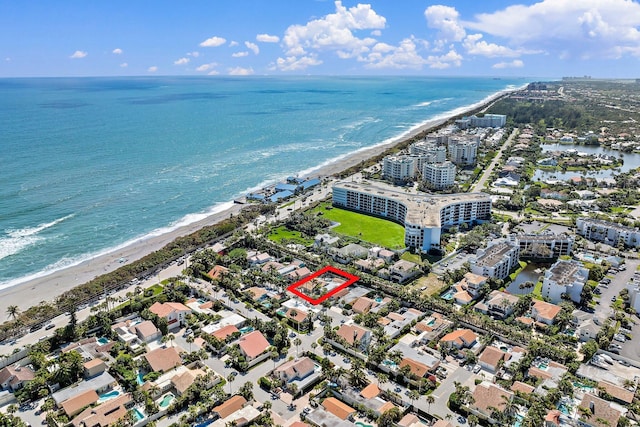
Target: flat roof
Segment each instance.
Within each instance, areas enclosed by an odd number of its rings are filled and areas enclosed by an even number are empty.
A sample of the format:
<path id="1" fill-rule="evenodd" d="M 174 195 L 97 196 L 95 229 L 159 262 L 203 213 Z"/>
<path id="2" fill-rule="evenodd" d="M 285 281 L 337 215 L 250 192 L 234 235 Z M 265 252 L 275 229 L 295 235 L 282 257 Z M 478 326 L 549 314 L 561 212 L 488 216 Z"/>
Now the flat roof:
<path id="1" fill-rule="evenodd" d="M 411 192 L 406 192 L 407 188 L 399 188 L 380 182 L 347 182 L 343 181 L 335 184 L 332 188 L 340 188 L 349 191 L 354 191 L 394 200 L 405 205 L 407 211 L 405 219 L 405 223 L 415 224 L 424 227 L 441 227 L 440 214 L 441 210 L 450 205 L 467 202 L 487 202 L 491 203 L 491 199 L 489 195 L 481 192 L 467 193 L 441 194 L 429 194 L 415 191 Z"/>

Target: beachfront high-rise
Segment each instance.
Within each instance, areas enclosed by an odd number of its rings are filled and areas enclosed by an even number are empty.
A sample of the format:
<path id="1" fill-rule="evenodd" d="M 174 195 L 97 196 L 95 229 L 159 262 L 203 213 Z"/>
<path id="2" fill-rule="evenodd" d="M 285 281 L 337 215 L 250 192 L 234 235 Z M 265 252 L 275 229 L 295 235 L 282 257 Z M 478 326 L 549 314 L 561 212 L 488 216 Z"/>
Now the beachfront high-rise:
<path id="1" fill-rule="evenodd" d="M 423 170 L 423 180 L 436 189 L 442 189 L 450 187 L 454 184 L 456 175 L 456 167 L 452 162 L 447 161 L 442 163 L 425 164 Z"/>
<path id="2" fill-rule="evenodd" d="M 485 128 L 489 127 L 494 128 L 504 127 L 506 123 L 506 115 L 492 114 L 485 114 L 484 116 L 478 117 L 474 115 L 469 117 L 464 117 L 461 119 L 455 121 L 456 125 L 461 129 L 466 129 L 472 127 L 478 127 Z"/>
<path id="3" fill-rule="evenodd" d="M 478 140 L 475 138 L 449 138 L 448 143 L 449 159 L 454 163 L 458 165 L 474 165 L 477 160 L 477 152 L 479 144 Z"/>
<path id="4" fill-rule="evenodd" d="M 405 228 L 405 245 L 424 251 L 440 248 L 441 230 L 455 225 L 476 223 L 490 218 L 491 212 L 491 201 L 490 196 L 484 193 L 463 193 L 443 195 L 435 195 L 418 192 L 408 192 L 403 189 L 379 182 L 348 182 L 344 181 L 335 184 L 332 188 L 334 206 L 389 219 L 402 224 Z"/>
<path id="5" fill-rule="evenodd" d="M 425 140 L 410 144 L 409 150 L 410 154 L 415 155 L 427 156 L 428 158 L 427 163 L 441 163 L 446 161 L 447 151 L 445 146 L 435 144 L 435 143 Z"/>

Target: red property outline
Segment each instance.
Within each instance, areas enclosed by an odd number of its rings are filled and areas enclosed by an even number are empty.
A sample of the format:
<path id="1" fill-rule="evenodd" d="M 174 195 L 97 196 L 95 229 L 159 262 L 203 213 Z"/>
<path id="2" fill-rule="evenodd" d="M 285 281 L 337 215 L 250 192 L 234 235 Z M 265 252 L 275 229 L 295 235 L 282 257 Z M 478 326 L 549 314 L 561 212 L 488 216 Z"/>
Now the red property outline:
<path id="1" fill-rule="evenodd" d="M 359 277 L 343 271 L 331 266 L 327 266 L 309 276 L 296 282 L 288 287 L 287 290 L 309 302 L 314 305 L 318 305 L 330 297 L 359 280 Z M 316 299 L 314 299 L 296 289 L 298 287 L 309 281 L 322 275 L 328 272 L 330 272 L 347 279 L 344 283 Z"/>

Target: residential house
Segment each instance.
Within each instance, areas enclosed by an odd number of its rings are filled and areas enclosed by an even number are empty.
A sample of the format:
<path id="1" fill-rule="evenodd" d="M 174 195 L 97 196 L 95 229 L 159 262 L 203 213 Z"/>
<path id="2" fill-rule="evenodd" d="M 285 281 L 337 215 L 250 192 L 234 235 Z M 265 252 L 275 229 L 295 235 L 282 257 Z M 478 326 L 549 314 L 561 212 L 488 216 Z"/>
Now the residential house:
<path id="1" fill-rule="evenodd" d="M 368 346 L 371 339 L 371 332 L 359 326 L 355 325 L 350 325 L 344 324 L 338 329 L 337 334 L 338 336 L 343 338 L 348 344 L 354 347 L 364 350 Z"/>
<path id="2" fill-rule="evenodd" d="M 0 385 L 3 390 L 8 390 L 15 391 L 20 389 L 24 386 L 26 382 L 33 380 L 35 376 L 34 372 L 28 367 L 12 366 L 8 366 L 0 370 Z"/>
<path id="3" fill-rule="evenodd" d="M 262 354 L 266 352 L 270 346 L 269 342 L 266 339 L 263 334 L 259 331 L 253 331 L 243 336 L 238 340 L 238 344 L 242 353 L 247 359 L 248 361 L 252 361 Z"/>
<path id="4" fill-rule="evenodd" d="M 99 375 L 106 371 L 107 366 L 103 360 L 99 359 L 94 359 L 84 363 L 83 367 L 84 369 L 84 378 L 91 378 L 95 376 Z"/>
<path id="5" fill-rule="evenodd" d="M 237 334 L 240 335 L 240 331 L 238 329 L 235 325 L 227 325 L 211 333 L 216 338 L 221 341 L 225 341 L 228 337 L 233 336 L 233 334 Z"/>
<path id="6" fill-rule="evenodd" d="M 545 417 L 544 427 L 559 427 L 562 425 L 561 422 L 561 417 L 564 417 L 563 416 L 562 412 L 556 409 L 552 410 L 550 410 Z"/>
<path id="7" fill-rule="evenodd" d="M 208 277 L 213 280 L 221 280 L 229 271 L 229 269 L 223 266 L 219 265 L 215 265 L 207 274 Z"/>
<path id="8" fill-rule="evenodd" d="M 357 411 L 334 397 L 328 397 L 321 403 L 325 410 L 334 415 L 342 420 L 352 419 L 353 416 Z"/>
<path id="9" fill-rule="evenodd" d="M 554 304 L 539 300 L 535 300 L 531 308 L 531 317 L 536 321 L 546 325 L 552 325 L 557 317 L 561 310 L 560 306 Z"/>
<path id="10" fill-rule="evenodd" d="M 365 314 L 369 312 L 373 308 L 377 305 L 376 301 L 367 297 L 359 297 L 352 305 L 352 309 L 354 313 L 359 314 Z"/>
<path id="11" fill-rule="evenodd" d="M 401 369 L 408 365 L 411 375 L 418 379 L 423 378 L 431 371 L 431 367 L 428 366 L 416 360 L 406 357 L 401 360 L 399 367 Z"/>
<path id="12" fill-rule="evenodd" d="M 515 394 L 489 382 L 484 381 L 476 386 L 473 392 L 473 402 L 475 403 L 470 404 L 471 409 L 489 418 L 489 421 L 494 420 L 492 416 L 495 410 L 502 411 L 506 405 L 506 401 L 510 401 Z"/>
<path id="13" fill-rule="evenodd" d="M 598 388 L 603 390 L 607 394 L 612 397 L 614 401 L 624 405 L 628 405 L 632 403 L 635 394 L 633 390 L 629 390 L 623 387 L 614 384 L 607 381 L 598 381 Z"/>
<path id="14" fill-rule="evenodd" d="M 307 357 L 304 357 L 300 359 L 296 359 L 283 363 L 274 370 L 274 375 L 286 382 L 290 382 L 296 380 L 301 380 L 314 373 L 315 371 L 314 361 Z"/>
<path id="15" fill-rule="evenodd" d="M 210 427 L 224 427 L 230 425 L 236 425 L 240 427 L 250 424 L 255 419 L 260 416 L 260 412 L 253 405 L 248 405 L 245 398 L 237 395 L 232 397 L 217 407 L 213 408 L 212 412 L 220 418 L 210 424 Z"/>
<path id="16" fill-rule="evenodd" d="M 162 334 L 150 320 L 147 320 L 142 322 L 131 327 L 130 330 L 135 333 L 139 340 L 143 342 L 148 343 L 156 340 L 161 337 Z"/>
<path id="17" fill-rule="evenodd" d="M 161 348 L 163 347 L 145 353 L 143 356 L 152 370 L 156 372 L 165 372 L 182 365 L 182 361 L 178 351 L 173 347 Z"/>
<path id="18" fill-rule="evenodd" d="M 530 394 L 534 392 L 535 391 L 535 387 L 520 381 L 515 381 L 510 388 L 511 391 L 518 393 L 526 394 Z"/>
<path id="19" fill-rule="evenodd" d="M 455 303 L 461 305 L 465 305 L 477 298 L 480 294 L 481 289 L 486 283 L 489 278 L 469 272 L 466 272 L 462 280 L 454 285 L 455 292 L 453 296 Z"/>
<path id="20" fill-rule="evenodd" d="M 588 410 L 589 415 L 579 415 L 581 425 L 588 427 L 604 427 L 617 426 L 622 412 L 613 407 L 611 403 L 605 400 L 588 393 L 585 393 L 580 404 L 578 406 L 578 414 L 580 414 L 580 408 L 584 408 L 584 410 Z"/>
<path id="21" fill-rule="evenodd" d="M 98 402 L 99 398 L 98 394 L 93 390 L 88 390 L 77 395 L 62 402 L 60 406 L 67 416 L 67 417 L 71 418 L 81 412 L 85 408 Z"/>
<path id="22" fill-rule="evenodd" d="M 410 280 L 415 277 L 421 274 L 421 270 L 417 264 L 410 261 L 404 260 L 399 260 L 389 267 L 390 279 L 399 283 L 403 283 Z"/>
<path id="23" fill-rule="evenodd" d="M 176 302 L 170 302 L 162 303 L 156 302 L 148 309 L 153 313 L 157 315 L 161 318 L 165 318 L 168 323 L 168 327 L 170 330 L 184 326 L 186 316 L 191 313 L 191 309 L 183 304 Z"/>
<path id="24" fill-rule="evenodd" d="M 245 294 L 251 298 L 255 302 L 261 301 L 262 300 L 266 297 L 268 292 L 265 288 L 254 286 L 245 290 Z"/>
<path id="25" fill-rule="evenodd" d="M 103 373 L 94 377 L 57 391 L 52 394 L 52 397 L 59 408 L 64 401 L 68 400 L 88 391 L 89 390 L 93 390 L 98 395 L 106 392 L 117 385 L 117 381 L 107 372 L 103 372 Z"/>
<path id="26" fill-rule="evenodd" d="M 515 311 L 515 306 L 520 299 L 516 296 L 505 292 L 493 290 L 483 302 L 475 305 L 474 309 L 497 318 L 503 319 L 511 315 Z"/>
<path id="27" fill-rule="evenodd" d="M 440 339 L 440 345 L 447 345 L 455 348 L 459 350 L 472 348 L 476 344 L 477 340 L 477 336 L 472 330 L 468 329 L 459 329 L 447 334 Z"/>
<path id="28" fill-rule="evenodd" d="M 479 357 L 478 362 L 482 369 L 483 369 L 490 373 L 495 374 L 503 363 L 509 359 L 510 357 L 509 353 L 495 347 L 491 346 L 487 346 Z"/>
<path id="29" fill-rule="evenodd" d="M 78 415 L 72 421 L 73 427 L 83 427 L 108 426 L 113 425 L 120 419 L 124 420 L 127 417 L 129 409 L 133 407 L 134 404 L 130 392 L 103 403 L 95 407 L 90 407 L 86 409 Z"/>

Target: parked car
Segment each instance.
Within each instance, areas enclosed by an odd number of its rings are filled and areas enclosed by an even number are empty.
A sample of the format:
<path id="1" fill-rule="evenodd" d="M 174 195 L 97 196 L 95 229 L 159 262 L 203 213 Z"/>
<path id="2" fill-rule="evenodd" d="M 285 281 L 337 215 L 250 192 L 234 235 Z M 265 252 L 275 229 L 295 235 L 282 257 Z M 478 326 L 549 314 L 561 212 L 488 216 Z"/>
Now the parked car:
<path id="1" fill-rule="evenodd" d="M 45 326 L 45 330 L 49 330 L 54 328 L 56 326 L 52 323 L 50 323 Z"/>

